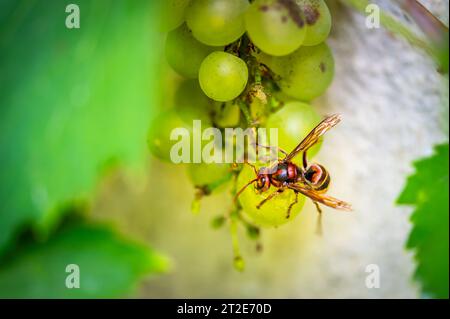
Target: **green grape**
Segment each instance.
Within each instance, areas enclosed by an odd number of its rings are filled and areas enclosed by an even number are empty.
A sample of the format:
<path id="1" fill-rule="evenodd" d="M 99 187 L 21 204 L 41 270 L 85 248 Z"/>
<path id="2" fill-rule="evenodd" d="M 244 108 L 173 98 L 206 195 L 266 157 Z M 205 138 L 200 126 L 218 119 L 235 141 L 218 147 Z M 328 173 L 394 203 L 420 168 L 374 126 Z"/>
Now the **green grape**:
<path id="1" fill-rule="evenodd" d="M 231 171 L 230 164 L 218 163 L 200 163 L 196 164 L 192 163 L 187 166 L 187 171 L 190 181 L 196 186 L 209 186 L 215 188 L 217 186 L 219 190 L 224 188 L 218 187 L 220 186 L 231 178 Z"/>
<path id="2" fill-rule="evenodd" d="M 199 72 L 199 80 L 201 88 L 207 96 L 214 100 L 224 102 L 232 100 L 240 95 L 245 88 L 248 80 L 248 69 L 246 63 L 241 59 L 231 54 L 217 51 L 210 54 L 201 64 Z"/>
<path id="3" fill-rule="evenodd" d="M 213 46 L 220 46 L 229 44 L 237 40 L 244 34 L 245 30 L 244 15 L 248 5 L 248 0 L 193 0 L 186 13 L 186 20 L 189 27 L 192 31 L 195 38 L 205 44 Z"/>
<path id="4" fill-rule="evenodd" d="M 189 135 L 189 150 L 185 150 L 189 156 L 189 160 L 191 163 L 194 159 L 194 135 L 197 135 L 201 137 L 202 131 L 204 129 L 211 126 L 211 122 L 201 122 L 201 127 L 194 127 L 192 121 L 196 119 L 194 113 L 184 113 L 184 121 L 175 109 L 170 109 L 170 110 L 163 112 L 154 118 L 149 129 L 147 138 L 148 146 L 152 154 L 163 161 L 172 162 L 171 155 L 172 147 L 176 144 L 181 141 L 181 137 L 171 141 L 170 137 L 173 130 L 177 128 L 184 128 Z M 199 147 L 201 151 L 208 141 L 202 141 Z"/>
<path id="5" fill-rule="evenodd" d="M 240 119 L 240 110 L 239 106 L 235 103 L 229 102 L 216 102 L 214 105 L 214 115 L 213 120 L 215 125 L 220 128 L 235 127 L 239 125 Z"/>
<path id="6" fill-rule="evenodd" d="M 301 102 L 288 102 L 285 106 L 276 112 L 269 116 L 266 123 L 266 127 L 269 133 L 271 127 L 278 129 L 278 146 L 288 152 L 292 151 L 300 142 L 322 119 L 321 117 L 312 106 Z M 321 146 L 321 141 L 308 151 L 308 158 L 310 158 L 317 154 Z M 302 162 L 301 155 L 294 159 L 294 162 L 298 164 Z"/>
<path id="7" fill-rule="evenodd" d="M 172 31 L 168 34 L 165 46 L 165 50 L 166 58 L 170 66 L 179 74 L 187 78 L 197 78 L 198 74 L 199 68 L 204 58 L 214 51 L 219 50 L 223 50 L 223 47 L 210 47 L 201 43 L 195 39 L 190 31 L 185 24 Z"/>
<path id="8" fill-rule="evenodd" d="M 304 40 L 303 45 L 310 46 L 318 45 L 326 40 L 331 30 L 332 22 L 332 18 L 329 10 L 324 0 L 295 0 L 300 7 L 304 14 L 307 26 L 306 36 Z"/>
<path id="9" fill-rule="evenodd" d="M 174 108 L 178 115 L 186 124 L 191 125 L 193 120 L 201 120 L 204 128 L 208 127 L 212 125 L 210 114 L 212 111 L 212 102 L 202 91 L 197 80 L 186 80 L 181 82 L 175 92 L 174 103 Z"/>
<path id="10" fill-rule="evenodd" d="M 302 13 L 299 7 L 292 2 L 275 0 L 256 0 L 250 7 L 247 12 L 245 17 L 246 27 L 249 36 L 255 45 L 265 53 L 275 56 L 282 56 L 292 53 L 301 46 L 305 38 L 306 30 L 305 21 Z"/>
<path id="11" fill-rule="evenodd" d="M 162 8 L 161 23 L 162 23 L 161 27 L 163 31 L 169 31 L 174 29 L 180 26 L 185 20 L 185 12 L 191 0 L 165 0 L 161 2 Z"/>
<path id="12" fill-rule="evenodd" d="M 293 101 L 297 101 L 296 99 L 291 97 L 282 91 L 281 90 L 279 91 L 274 93 L 274 95 L 277 99 L 283 103 L 291 102 Z"/>
<path id="13" fill-rule="evenodd" d="M 160 114 L 154 118 L 150 125 L 150 127 L 147 138 L 148 146 L 152 154 L 158 158 L 167 162 L 171 162 L 170 153 L 172 147 L 177 141 L 170 141 L 170 135 L 173 129 L 178 128 L 185 128 L 189 130 L 192 128 L 181 120 L 174 110 L 170 110 Z"/>
<path id="14" fill-rule="evenodd" d="M 300 213 L 305 201 L 305 197 L 299 194 L 298 197 L 298 203 L 293 206 L 288 219 L 287 216 L 288 207 L 295 201 L 295 193 L 291 190 L 286 190 L 267 202 L 259 209 L 256 206 L 270 194 L 278 189 L 272 186 L 271 186 L 269 190 L 261 193 L 257 192 L 254 186 L 251 185 L 245 189 L 239 197 L 239 201 L 243 209 L 245 215 L 255 224 L 262 227 L 274 227 L 279 226 L 295 218 Z M 246 164 L 238 176 L 237 185 L 238 189 L 240 189 L 251 180 L 255 178 L 255 174 L 252 168 L 247 165 Z"/>
<path id="15" fill-rule="evenodd" d="M 281 57 L 273 57 L 267 61 L 268 66 L 282 79 L 278 82 L 283 92 L 290 96 L 303 101 L 309 101 L 323 94 L 331 83 L 334 75 L 334 59 L 331 51 L 325 42 L 319 45 L 308 47 L 302 47 L 290 55 Z M 264 60 L 264 55 L 260 57 Z"/>

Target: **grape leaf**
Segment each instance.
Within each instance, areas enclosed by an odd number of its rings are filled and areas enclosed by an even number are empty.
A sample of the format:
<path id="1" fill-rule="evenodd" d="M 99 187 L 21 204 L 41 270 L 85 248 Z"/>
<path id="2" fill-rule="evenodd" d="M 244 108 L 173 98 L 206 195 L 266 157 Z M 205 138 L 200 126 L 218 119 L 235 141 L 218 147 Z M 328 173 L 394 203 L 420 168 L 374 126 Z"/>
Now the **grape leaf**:
<path id="1" fill-rule="evenodd" d="M 26 245 L 13 254 L 13 258 L 4 259 L 0 264 L 0 298 L 108 298 L 124 296 L 132 292 L 137 280 L 150 273 L 160 273 L 166 271 L 168 267 L 168 259 L 145 246 L 123 239 L 111 229 L 101 226 L 82 224 L 77 224 L 63 229 L 43 243 L 34 243 Z M 75 272 L 66 270 L 67 265 L 76 264 L 79 268 L 80 288 L 67 289 L 66 278 Z"/>
<path id="2" fill-rule="evenodd" d="M 5 0 L 1 2 L 0 19 L 0 253 L 5 248 L 19 228 L 30 223 L 38 225 L 42 234 L 48 232 L 51 225 L 56 223 L 60 213 L 60 206 L 74 199 L 89 199 L 99 177 L 108 163 L 120 163 L 134 169 L 144 168 L 146 156 L 146 132 L 153 107 L 157 102 L 160 40 L 161 36 L 152 25 L 157 14 L 154 1 L 135 1 L 83 0 L 77 1 L 80 11 L 80 29 L 68 29 L 65 25 L 67 3 L 59 1 L 27 1 Z"/>
<path id="3" fill-rule="evenodd" d="M 449 292 L 449 144 L 444 144 L 436 147 L 434 156 L 419 160 L 414 163 L 417 172 L 408 178 L 406 186 L 397 201 L 398 204 L 412 205 L 416 207 L 411 217 L 413 225 L 406 247 L 415 251 L 415 257 L 417 261 L 415 276 L 421 283 L 423 291 L 426 295 L 437 298 L 449 298 Z"/>

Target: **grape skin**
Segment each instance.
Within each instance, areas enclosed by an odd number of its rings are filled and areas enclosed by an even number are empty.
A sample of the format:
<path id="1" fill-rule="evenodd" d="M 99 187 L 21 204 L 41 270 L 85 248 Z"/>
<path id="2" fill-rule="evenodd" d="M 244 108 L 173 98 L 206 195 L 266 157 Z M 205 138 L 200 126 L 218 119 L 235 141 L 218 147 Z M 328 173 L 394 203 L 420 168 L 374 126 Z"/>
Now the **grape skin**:
<path id="1" fill-rule="evenodd" d="M 187 124 L 192 125 L 192 120 L 202 120 L 202 127 L 208 127 L 212 125 L 210 114 L 212 111 L 212 101 L 204 94 L 199 85 L 198 80 L 185 80 L 180 83 L 175 92 L 174 101 L 174 108 L 180 118 Z"/>
<path id="2" fill-rule="evenodd" d="M 243 35 L 245 31 L 244 14 L 249 5 L 247 0 L 193 0 L 186 13 L 186 20 L 189 27 L 192 31 L 195 38 L 205 44 L 212 46 L 221 46 L 229 44 L 237 40 Z"/>
<path id="3" fill-rule="evenodd" d="M 285 2 L 274 0 L 255 0 L 246 13 L 246 28 L 249 36 L 255 45 L 265 53 L 276 56 L 281 56 L 289 54 L 298 49 L 303 42 L 306 34 L 306 30 L 305 21 L 299 7 L 290 7 L 282 4 Z"/>
<path id="4" fill-rule="evenodd" d="M 169 33 L 166 40 L 165 50 L 166 58 L 170 66 L 179 74 L 187 78 L 198 78 L 198 71 L 201 64 L 205 57 L 215 50 L 221 50 L 224 48 L 206 46 L 195 39 L 190 31 L 184 23 L 183 25 Z"/>
<path id="5" fill-rule="evenodd" d="M 189 151 L 190 160 L 193 161 L 194 157 L 193 158 L 194 151 L 193 147 L 194 143 L 194 135 L 198 134 L 201 136 L 202 132 L 193 127 L 193 121 L 196 113 L 190 113 L 191 119 L 188 118 L 189 113 L 184 114 L 185 118 L 181 119 L 175 108 L 174 108 L 160 112 L 151 122 L 147 137 L 147 144 L 152 154 L 161 160 L 168 162 L 172 162 L 170 156 L 170 152 L 173 146 L 180 141 L 180 137 L 178 140 L 171 140 L 170 137 L 173 129 L 180 128 L 184 128 L 189 135 L 190 144 Z M 209 121 L 206 125 L 203 121 L 201 129 L 205 129 L 211 125 Z M 202 149 L 208 141 L 203 141 L 202 139 L 200 147 Z"/>
<path id="6" fill-rule="evenodd" d="M 240 110 L 239 106 L 235 103 L 231 102 L 216 102 L 214 106 L 214 116 L 213 121 L 216 126 L 222 128 L 233 127 L 237 127 L 240 121 Z"/>
<path id="7" fill-rule="evenodd" d="M 148 146 L 152 154 L 161 160 L 168 162 L 171 162 L 170 153 L 172 146 L 178 141 L 171 141 L 170 138 L 171 131 L 175 128 L 185 128 L 191 131 L 191 126 L 190 126 L 180 119 L 176 112 L 172 109 L 173 110 L 166 111 L 159 114 L 152 120 L 148 134 L 147 139 Z"/>
<path id="8" fill-rule="evenodd" d="M 161 0 L 162 8 L 162 16 L 161 20 L 162 26 L 161 26 L 163 31 L 169 31 L 174 29 L 180 26 L 185 20 L 185 13 L 186 9 L 191 1 L 192 0 Z"/>
<path id="9" fill-rule="evenodd" d="M 245 88 L 248 80 L 248 69 L 246 63 L 241 59 L 229 53 L 216 51 L 210 54 L 201 64 L 199 72 L 199 80 L 201 88 L 207 96 L 216 101 L 224 102 L 232 100 L 240 95 Z"/>
<path id="10" fill-rule="evenodd" d="M 187 169 L 187 173 L 193 185 L 198 186 L 207 186 L 219 182 L 225 178 L 227 174 L 230 174 L 230 164 L 214 163 L 205 163 L 195 164 L 193 163 L 188 165 Z M 221 187 L 220 190 L 224 190 Z"/>
<path id="11" fill-rule="evenodd" d="M 278 129 L 278 146 L 288 152 L 292 151 L 309 132 L 321 121 L 321 117 L 314 107 L 308 104 L 296 101 L 287 102 L 284 107 L 269 116 L 265 126 L 269 132 L 270 128 L 274 128 Z M 321 141 L 308 151 L 308 158 L 310 158 L 317 154 L 321 146 Z M 302 161 L 301 155 L 293 159 L 295 163 L 301 165 Z"/>
<path id="12" fill-rule="evenodd" d="M 291 210 L 290 217 L 286 218 L 289 205 L 295 201 L 295 193 L 291 190 L 286 190 L 281 194 L 272 199 L 267 202 L 258 210 L 256 206 L 270 194 L 278 189 L 272 186 L 267 192 L 258 193 L 253 185 L 250 185 L 239 197 L 239 201 L 245 214 L 255 225 L 263 227 L 276 227 L 286 223 L 294 219 L 299 214 L 303 207 L 305 201 L 305 197 L 299 193 L 298 199 L 298 203 L 293 206 Z M 238 176 L 237 185 L 238 189 L 240 189 L 248 182 L 256 177 L 253 169 L 246 164 Z"/>
<path id="13" fill-rule="evenodd" d="M 331 50 L 325 42 L 319 45 L 309 47 L 305 46 L 301 47 L 296 51 L 288 56 L 278 57 L 271 57 L 265 61 L 274 72 L 281 77 L 281 80 L 278 82 L 283 92 L 292 97 L 302 101 L 309 101 L 323 94 L 331 83 L 334 76 L 334 59 Z M 261 59 L 265 59 L 263 55 Z"/>
<path id="14" fill-rule="evenodd" d="M 327 39 L 332 27 L 332 19 L 331 14 L 324 0 L 295 0 L 300 7 L 304 13 L 305 18 L 307 26 L 306 31 L 306 36 L 304 40 L 303 45 L 308 46 L 314 46 L 319 44 L 323 42 Z"/>

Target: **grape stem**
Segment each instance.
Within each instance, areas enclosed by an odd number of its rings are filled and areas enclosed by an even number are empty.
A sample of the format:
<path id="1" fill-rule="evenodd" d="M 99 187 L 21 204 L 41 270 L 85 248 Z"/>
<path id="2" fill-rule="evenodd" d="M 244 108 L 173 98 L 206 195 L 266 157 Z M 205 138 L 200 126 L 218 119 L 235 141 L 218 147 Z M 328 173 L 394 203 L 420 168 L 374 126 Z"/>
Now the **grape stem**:
<path id="1" fill-rule="evenodd" d="M 231 175 L 226 176 L 220 180 L 212 184 L 199 186 L 195 186 L 196 189 L 195 200 L 201 200 L 204 196 L 208 196 L 209 195 L 217 188 L 228 181 L 230 176 Z"/>
<path id="2" fill-rule="evenodd" d="M 243 271 L 245 263 L 241 255 L 239 243 L 237 224 L 240 216 L 239 212 L 240 208 L 238 203 L 233 203 L 233 206 L 229 213 L 228 217 L 230 225 L 230 230 L 234 260 L 234 265 L 235 269 L 239 271 Z M 237 190 L 237 182 L 238 172 L 235 172 L 234 178 L 232 186 L 231 193 L 233 197 Z"/>
<path id="3" fill-rule="evenodd" d="M 230 223 L 230 232 L 231 236 L 233 253 L 234 257 L 234 267 L 239 271 L 243 271 L 244 269 L 244 261 L 241 255 L 237 230 L 237 221 L 234 213 L 231 214 Z"/>
<path id="4" fill-rule="evenodd" d="M 191 209 L 194 214 L 195 214 L 199 213 L 200 207 L 200 203 L 203 197 L 208 196 L 216 189 L 230 180 L 233 175 L 232 173 L 227 173 L 224 177 L 213 183 L 208 185 L 199 185 L 195 186 L 196 190 L 192 204 Z"/>
<path id="5" fill-rule="evenodd" d="M 225 52 L 236 55 L 237 56 L 246 62 L 250 76 L 245 91 L 234 101 L 239 107 L 246 121 L 247 127 L 253 127 L 259 125 L 259 119 L 254 119 L 251 114 L 249 107 L 254 98 L 260 100 L 265 108 L 264 113 L 272 113 L 284 105 L 280 102 L 271 93 L 280 90 L 275 81 L 276 75 L 264 64 L 259 61 L 255 55 L 259 50 L 252 42 L 248 36 L 245 33 L 240 39 L 225 47 Z"/>
<path id="6" fill-rule="evenodd" d="M 256 226 L 245 218 L 242 214 L 242 208 L 238 201 L 233 201 L 233 205 L 229 212 L 228 218 L 230 223 L 230 230 L 232 242 L 232 246 L 234 258 L 234 266 L 238 271 L 242 271 L 245 266 L 245 262 L 241 255 L 238 235 L 237 230 L 239 221 L 243 226 L 247 228 L 247 232 L 250 228 L 256 231 L 259 236 L 260 228 Z M 238 176 L 240 172 L 236 170 L 235 173 L 233 183 L 231 190 L 231 195 L 234 197 L 237 191 L 237 182 Z M 257 251 L 260 251 L 262 246 L 259 242 L 257 245 Z"/>
<path id="7" fill-rule="evenodd" d="M 251 127 L 252 126 L 256 123 L 255 122 L 252 117 L 248 106 L 246 102 L 241 99 L 238 99 L 237 101 L 238 105 L 246 120 L 247 124 L 247 126 Z"/>

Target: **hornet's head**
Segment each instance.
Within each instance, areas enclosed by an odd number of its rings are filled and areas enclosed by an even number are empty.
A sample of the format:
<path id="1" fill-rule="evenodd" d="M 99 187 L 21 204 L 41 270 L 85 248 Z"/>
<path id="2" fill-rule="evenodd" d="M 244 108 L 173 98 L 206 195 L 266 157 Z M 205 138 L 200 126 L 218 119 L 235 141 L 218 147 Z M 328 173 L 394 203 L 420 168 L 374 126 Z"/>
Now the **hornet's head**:
<path id="1" fill-rule="evenodd" d="M 267 191 L 270 187 L 270 176 L 266 168 L 262 167 L 259 172 L 257 178 L 256 182 L 255 187 L 259 192 L 263 192 Z"/>

